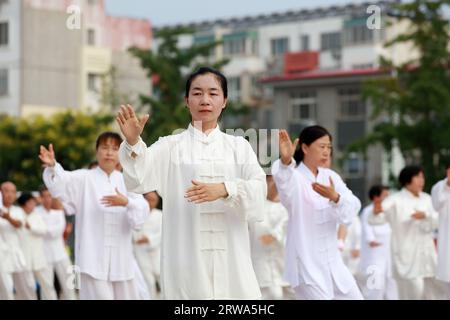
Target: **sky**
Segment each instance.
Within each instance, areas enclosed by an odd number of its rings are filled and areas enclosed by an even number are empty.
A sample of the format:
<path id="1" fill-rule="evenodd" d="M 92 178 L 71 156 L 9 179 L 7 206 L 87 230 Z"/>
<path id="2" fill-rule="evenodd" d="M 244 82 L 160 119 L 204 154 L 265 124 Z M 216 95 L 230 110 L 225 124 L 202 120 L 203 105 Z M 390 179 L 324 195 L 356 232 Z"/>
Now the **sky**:
<path id="1" fill-rule="evenodd" d="M 159 27 L 167 25 L 172 25 L 180 23 L 198 22 L 206 20 L 213 20 L 218 18 L 243 17 L 247 15 L 269 14 L 275 12 L 283 12 L 294 9 L 314 8 L 323 6 L 338 5 L 352 3 L 371 2 L 360 0 L 253 0 L 125 0 L 106 0 L 106 7 L 107 11 L 110 15 L 143 18 L 149 19 L 153 26 Z"/>

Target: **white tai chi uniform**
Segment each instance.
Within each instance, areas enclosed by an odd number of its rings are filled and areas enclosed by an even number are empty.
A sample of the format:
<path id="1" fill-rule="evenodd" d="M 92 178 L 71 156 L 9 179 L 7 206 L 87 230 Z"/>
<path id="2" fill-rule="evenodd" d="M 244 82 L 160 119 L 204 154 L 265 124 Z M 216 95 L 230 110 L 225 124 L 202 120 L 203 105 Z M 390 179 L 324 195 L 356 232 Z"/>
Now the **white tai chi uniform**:
<path id="1" fill-rule="evenodd" d="M 0 228 L 3 239 L 8 249 L 10 260 L 8 264 L 10 272 L 1 274 L 8 289 L 10 288 L 11 278 L 16 292 L 16 299 L 21 300 L 32 300 L 37 298 L 35 290 L 36 288 L 34 279 L 30 280 L 30 277 L 25 276 L 26 272 L 26 262 L 20 239 L 19 234 L 24 226 L 25 218 L 23 210 L 18 207 L 14 206 L 8 208 L 2 207 L 3 212 L 9 211 L 11 217 L 21 222 L 22 226 L 18 228 L 13 227 L 7 220 L 0 218 Z M 8 292 L 8 299 L 12 299 Z"/>
<path id="2" fill-rule="evenodd" d="M 21 274 L 30 284 L 37 282 L 39 283 L 41 292 L 41 298 L 44 300 L 56 300 L 57 298 L 53 283 L 53 272 L 47 261 L 44 251 L 44 246 L 43 239 L 47 231 L 46 224 L 40 215 L 35 210 L 29 214 L 27 214 L 23 211 L 25 222 L 19 232 L 19 236 L 26 261 L 26 272 Z M 25 223 L 29 225 L 29 229 L 25 227 Z"/>
<path id="3" fill-rule="evenodd" d="M 61 199 L 66 208 L 71 208 L 70 212 L 77 214 L 75 225 L 75 265 L 79 267 L 80 277 L 80 299 L 84 300 L 89 299 L 107 300 L 112 299 L 139 299 L 138 291 L 134 282 L 135 270 L 133 262 L 134 258 L 132 250 L 132 230 L 140 228 L 148 214 L 148 204 L 142 196 L 128 194 L 124 183 L 122 173 L 115 171 L 108 176 L 100 167 L 90 170 L 83 169 L 70 172 L 64 170 L 61 165 L 57 164 L 52 168 L 46 168 L 44 172 L 44 182 L 53 196 Z M 116 194 L 116 187 L 122 195 L 127 193 L 129 202 L 127 207 L 107 207 L 100 202 L 103 197 Z"/>
<path id="4" fill-rule="evenodd" d="M 342 255 L 344 263 L 348 268 L 352 274 L 356 277 L 358 273 L 358 267 L 360 260 L 360 256 L 354 257 L 352 255 L 352 251 L 356 250 L 357 251 L 361 251 L 361 224 L 359 216 L 355 216 L 351 224 L 347 226 L 347 234 L 346 238 L 344 242 L 344 246 L 342 251 Z"/>
<path id="5" fill-rule="evenodd" d="M 279 203 L 266 200 L 264 212 L 264 220 L 250 224 L 250 230 L 251 250 L 253 265 L 261 291 L 263 299 L 272 300 L 278 300 L 283 298 L 283 288 L 290 285 L 283 280 L 284 262 L 284 249 L 286 236 L 285 231 L 287 226 L 288 214 L 286 209 Z M 263 244 L 261 237 L 266 235 L 270 235 L 275 239 L 271 244 L 267 245 Z"/>
<path id="6" fill-rule="evenodd" d="M 447 183 L 448 179 L 444 179 L 436 184 L 432 189 L 432 199 L 434 207 L 439 213 L 438 249 L 438 262 L 436 275 L 437 279 L 445 283 L 446 289 L 447 299 L 450 299 L 450 188 Z"/>
<path id="7" fill-rule="evenodd" d="M 287 209 L 289 213 L 289 217 L 286 250 L 285 278 L 295 290 L 298 299 L 363 299 L 353 276 L 343 262 L 341 255 L 338 248 L 336 232 L 338 223 L 349 225 L 359 211 L 361 206 L 360 202 L 346 186 L 338 174 L 328 168 L 319 168 L 317 177 L 302 163 L 297 167 L 293 158 L 291 164 L 285 167 L 279 159 L 273 164 L 272 171 L 282 203 Z M 337 204 L 321 196 L 312 189 L 312 183 L 316 182 L 326 185 L 330 184 L 329 180 L 330 176 L 340 197 Z"/>
<path id="8" fill-rule="evenodd" d="M 14 270 L 13 259 L 9 244 L 7 241 L 6 236 L 3 235 L 3 230 L 5 226 L 9 223 L 1 217 L 2 213 L 3 205 L 2 196 L 0 192 L 0 301 L 1 300 L 14 300 L 13 289 L 12 273 Z"/>
<path id="9" fill-rule="evenodd" d="M 160 256 L 162 221 L 162 211 L 158 209 L 152 209 L 144 224 L 142 229 L 133 233 L 134 246 L 134 251 L 137 262 L 149 289 L 152 297 L 156 300 L 157 294 L 156 282 L 160 282 Z M 151 242 L 138 244 L 137 241 L 144 236 Z"/>
<path id="10" fill-rule="evenodd" d="M 359 268 L 359 273 L 363 279 L 360 286 L 365 299 L 372 300 L 398 300 L 397 286 L 394 278 L 392 272 L 391 245 L 391 228 L 389 223 L 374 225 L 369 224 L 368 220 L 369 216 L 373 211 L 373 204 L 364 208 L 361 217 L 362 231 L 361 252 L 361 256 Z M 369 246 L 371 242 L 377 242 L 380 246 L 373 247 Z"/>
<path id="11" fill-rule="evenodd" d="M 161 281 L 163 298 L 170 299 L 257 299 L 261 297 L 259 286 L 251 263 L 248 227 L 248 221 L 261 220 L 266 192 L 266 178 L 249 143 L 243 138 L 225 134 L 217 127 L 207 135 L 191 126 L 181 134 L 164 137 L 148 148 L 141 138 L 135 146 L 130 146 L 126 141 L 122 143 L 119 154 L 127 186 L 131 191 L 144 194 L 155 190 L 164 200 L 161 261 Z M 192 179 L 205 183 L 224 183 L 229 197 L 198 205 L 190 202 L 185 198 L 185 191 L 192 186 Z"/>
<path id="12" fill-rule="evenodd" d="M 44 238 L 44 251 L 49 265 L 52 271 L 52 280 L 55 273 L 59 281 L 62 293 L 62 300 L 75 300 L 75 292 L 72 287 L 73 286 L 68 285 L 68 280 L 70 283 L 71 269 L 70 270 L 71 263 L 65 247 L 63 236 L 66 224 L 64 211 L 51 209 L 47 210 L 42 206 L 35 209 L 44 221 L 47 227 L 47 231 Z"/>
<path id="13" fill-rule="evenodd" d="M 430 196 L 423 192 L 417 197 L 405 188 L 390 196 L 383 201 L 382 205 L 384 212 L 376 215 L 372 212 L 369 216 L 368 222 L 373 225 L 384 224 L 389 221 L 392 231 L 391 240 L 394 278 L 396 279 L 399 295 L 399 299 L 405 300 L 435 299 L 439 298 L 437 281 L 435 279 L 437 260 L 436 250 L 433 238 L 433 231 L 437 225 L 437 212 L 434 210 Z M 424 212 L 427 218 L 420 220 L 413 219 L 411 215 L 417 211 Z"/>

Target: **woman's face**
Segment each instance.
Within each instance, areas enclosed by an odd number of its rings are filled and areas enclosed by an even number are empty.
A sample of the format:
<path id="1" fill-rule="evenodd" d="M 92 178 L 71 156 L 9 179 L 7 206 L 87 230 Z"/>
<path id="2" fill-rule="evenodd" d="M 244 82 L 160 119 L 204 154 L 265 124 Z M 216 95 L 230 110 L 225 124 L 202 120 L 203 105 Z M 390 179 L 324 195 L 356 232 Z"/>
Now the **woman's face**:
<path id="1" fill-rule="evenodd" d="M 36 202 L 35 199 L 30 199 L 24 204 L 23 209 L 27 214 L 29 214 L 33 212 L 36 206 Z"/>
<path id="2" fill-rule="evenodd" d="M 219 82 L 214 74 L 207 74 L 198 76 L 192 81 L 188 97 L 185 101 L 190 111 L 193 121 L 205 123 L 216 122 L 226 105 L 227 99 L 224 98 L 224 94 Z"/>
<path id="3" fill-rule="evenodd" d="M 313 165 L 317 167 L 329 167 L 331 159 L 332 146 L 330 137 L 327 135 L 318 139 L 308 146 L 306 144 L 302 144 L 302 148 L 304 155 L 304 160 Z"/>
<path id="4" fill-rule="evenodd" d="M 411 182 L 406 186 L 411 192 L 415 193 L 419 194 L 418 193 L 422 192 L 425 184 L 425 177 L 423 173 L 424 172 L 419 172 L 419 174 L 418 174 L 412 178 Z"/>

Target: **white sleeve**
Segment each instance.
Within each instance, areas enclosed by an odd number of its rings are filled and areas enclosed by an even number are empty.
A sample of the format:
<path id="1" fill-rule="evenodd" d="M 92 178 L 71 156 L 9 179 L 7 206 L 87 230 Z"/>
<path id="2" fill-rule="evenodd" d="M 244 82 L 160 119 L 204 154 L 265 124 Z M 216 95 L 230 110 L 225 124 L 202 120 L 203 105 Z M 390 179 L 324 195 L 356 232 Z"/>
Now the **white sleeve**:
<path id="1" fill-rule="evenodd" d="M 131 146 L 125 141 L 121 144 L 119 152 L 119 157 L 123 170 L 124 181 L 128 191 L 140 194 L 145 194 L 152 191 L 156 191 L 164 198 L 163 186 L 164 180 L 168 178 L 162 172 L 166 172 L 167 164 L 170 160 L 170 156 L 168 150 L 168 141 L 166 137 L 160 139 L 148 148 L 145 143 L 140 137 L 137 145 Z"/>
<path id="2" fill-rule="evenodd" d="M 333 212 L 339 224 L 350 225 L 357 215 L 360 210 L 361 206 L 361 202 L 352 192 L 346 185 L 339 175 L 333 172 L 333 176 L 332 177 L 336 192 L 340 195 L 338 203 L 331 202 L 332 207 L 334 208 Z"/>
<path id="3" fill-rule="evenodd" d="M 78 182 L 84 177 L 87 170 L 83 170 L 68 171 L 64 170 L 62 166 L 57 162 L 54 167 L 48 167 L 44 170 L 43 175 L 43 179 L 46 186 L 51 194 L 54 198 L 58 198 L 63 204 L 64 208 L 71 208 L 67 214 L 76 214 L 76 205 L 78 194 L 79 186 L 83 185 Z"/>
<path id="4" fill-rule="evenodd" d="M 238 161 L 237 165 L 241 168 L 241 178 L 230 180 L 224 182 L 229 197 L 224 200 L 226 204 L 243 214 L 247 221 L 263 221 L 263 212 L 267 193 L 266 176 L 263 170 L 259 164 L 256 155 L 248 142 L 244 139 L 240 137 L 237 140 L 237 149 L 236 149 Z"/>
<path id="5" fill-rule="evenodd" d="M 295 178 L 295 168 L 296 164 L 294 159 L 292 159 L 290 165 L 287 166 L 282 163 L 279 158 L 272 166 L 272 173 L 278 192 L 280 196 L 281 203 L 289 210 L 291 210 L 294 196 L 297 192 L 299 186 Z"/>
<path id="6" fill-rule="evenodd" d="M 432 198 L 432 202 L 435 210 L 439 211 L 440 213 L 444 207 L 450 203 L 450 188 L 447 183 L 447 179 L 444 180 L 439 182 L 433 186 L 431 194 Z"/>
<path id="7" fill-rule="evenodd" d="M 149 207 L 148 203 L 143 196 L 135 193 L 127 192 L 128 201 L 127 210 L 126 212 L 129 224 L 135 230 L 139 230 L 143 226 L 146 219 L 149 213 Z"/>
<path id="8" fill-rule="evenodd" d="M 47 231 L 47 227 L 44 221 L 40 216 L 36 215 L 35 214 L 32 218 L 27 220 L 28 224 L 29 224 L 31 233 L 40 236 L 44 237 Z"/>

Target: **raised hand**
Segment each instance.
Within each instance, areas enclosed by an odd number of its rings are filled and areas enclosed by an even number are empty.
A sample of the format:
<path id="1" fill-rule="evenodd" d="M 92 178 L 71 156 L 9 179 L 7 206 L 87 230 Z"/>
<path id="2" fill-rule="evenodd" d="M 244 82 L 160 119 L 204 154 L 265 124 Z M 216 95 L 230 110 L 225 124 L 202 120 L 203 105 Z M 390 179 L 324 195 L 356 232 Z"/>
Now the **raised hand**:
<path id="1" fill-rule="evenodd" d="M 207 202 L 211 202 L 222 198 L 226 198 L 228 195 L 224 183 L 211 184 L 207 184 L 203 183 L 193 180 L 192 182 L 193 186 L 186 190 L 185 198 L 187 198 L 189 202 L 193 202 L 196 204 Z"/>
<path id="2" fill-rule="evenodd" d="M 318 183 L 313 183 L 312 186 L 313 190 L 318 193 L 322 196 L 336 203 L 338 202 L 340 197 L 338 193 L 335 190 L 334 184 L 332 179 L 330 176 L 329 180 L 330 182 L 330 186 L 326 186 Z"/>
<path id="3" fill-rule="evenodd" d="M 53 146 L 54 145 L 50 144 L 48 149 L 41 145 L 40 148 L 40 152 L 39 157 L 44 167 L 54 167 L 56 163 L 54 149 L 53 151 Z"/>
<path id="4" fill-rule="evenodd" d="M 101 203 L 107 207 L 113 207 L 122 206 L 124 207 L 128 205 L 128 199 L 125 195 L 121 194 L 117 188 L 114 190 L 116 191 L 116 195 L 114 195 L 106 196 L 101 199 Z"/>
<path id="5" fill-rule="evenodd" d="M 279 149 L 282 163 L 288 166 L 291 162 L 292 157 L 293 157 L 299 142 L 299 139 L 296 139 L 293 144 L 286 130 L 280 130 L 279 135 Z"/>
<path id="6" fill-rule="evenodd" d="M 146 123 L 150 119 L 148 114 L 141 117 L 137 117 L 133 108 L 131 105 L 125 105 L 127 106 L 122 105 L 118 114 L 116 120 L 121 130 L 127 141 L 129 145 L 134 145 L 139 141 L 139 137 L 142 133 Z"/>

